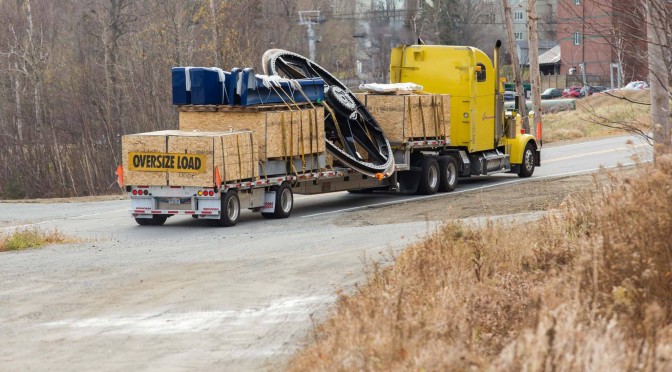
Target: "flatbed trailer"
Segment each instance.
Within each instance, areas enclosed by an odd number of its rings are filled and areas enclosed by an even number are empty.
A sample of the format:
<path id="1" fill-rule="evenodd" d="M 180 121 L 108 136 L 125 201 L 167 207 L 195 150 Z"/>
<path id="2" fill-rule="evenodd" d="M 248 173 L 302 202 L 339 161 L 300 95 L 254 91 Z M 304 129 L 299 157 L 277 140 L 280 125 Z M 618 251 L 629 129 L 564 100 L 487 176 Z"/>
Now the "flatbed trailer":
<path id="1" fill-rule="evenodd" d="M 211 221 L 216 225 L 231 226 L 237 224 L 242 208 L 261 213 L 264 218 L 287 218 L 292 213 L 294 202 L 293 194 L 311 195 L 345 191 L 353 192 L 375 190 L 394 192 L 418 192 L 417 187 L 424 188 L 420 193 L 430 194 L 439 191 L 453 191 L 457 180 L 456 167 L 449 168 L 442 174 L 439 167 L 428 170 L 412 165 L 410 160 L 417 155 L 426 158 L 436 159 L 436 164 L 447 155 L 439 155 L 446 147 L 447 141 L 428 139 L 420 141 L 412 141 L 399 146 L 399 158 L 395 160 L 395 173 L 390 177 L 372 177 L 345 167 L 334 167 L 328 170 L 290 175 L 267 176 L 245 181 L 224 183 L 219 187 L 129 185 L 125 186 L 131 201 L 130 213 L 140 225 L 161 225 L 171 216 L 186 215 Z M 409 190 L 408 183 L 412 178 L 416 190 Z M 448 184 L 448 188 L 440 189 L 440 184 Z"/>

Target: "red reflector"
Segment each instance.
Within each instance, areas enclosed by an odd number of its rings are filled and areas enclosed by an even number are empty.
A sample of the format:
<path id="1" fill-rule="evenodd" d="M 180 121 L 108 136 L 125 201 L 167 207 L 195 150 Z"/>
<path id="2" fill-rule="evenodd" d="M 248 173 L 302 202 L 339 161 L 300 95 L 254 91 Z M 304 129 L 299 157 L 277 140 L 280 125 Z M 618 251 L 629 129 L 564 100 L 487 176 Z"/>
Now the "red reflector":
<path id="1" fill-rule="evenodd" d="M 521 134 L 525 134 L 525 129 L 521 129 Z"/>
<path id="2" fill-rule="evenodd" d="M 204 212 L 206 211 L 200 213 L 206 215 L 206 214 L 209 215 L 213 213 L 211 212 Z"/>
<path id="3" fill-rule="evenodd" d="M 181 186 L 170 186 L 170 188 L 181 188 Z"/>
<path id="4" fill-rule="evenodd" d="M 186 211 L 183 213 L 188 214 L 193 214 L 196 212 L 194 211 Z"/>
<path id="5" fill-rule="evenodd" d="M 150 186 L 136 186 L 139 188 L 147 188 Z"/>
<path id="6" fill-rule="evenodd" d="M 170 210 L 169 209 L 168 214 L 178 214 L 178 211 L 174 210 Z"/>

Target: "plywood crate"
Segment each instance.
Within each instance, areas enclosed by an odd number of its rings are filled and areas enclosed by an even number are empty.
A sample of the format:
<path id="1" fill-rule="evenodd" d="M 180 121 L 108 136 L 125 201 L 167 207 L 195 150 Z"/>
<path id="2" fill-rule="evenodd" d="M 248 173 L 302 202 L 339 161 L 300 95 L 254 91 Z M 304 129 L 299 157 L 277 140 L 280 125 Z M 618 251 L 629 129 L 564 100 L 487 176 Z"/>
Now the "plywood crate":
<path id="1" fill-rule="evenodd" d="M 160 132 L 152 132 L 129 135 L 122 136 L 122 164 L 124 172 L 124 183 L 131 185 L 151 185 L 162 186 L 167 185 L 168 177 L 167 172 L 147 171 L 140 171 L 130 170 L 129 161 L 129 154 L 133 152 L 146 153 L 164 153 L 166 149 L 166 136 Z"/>
<path id="2" fill-rule="evenodd" d="M 199 154 L 205 155 L 207 164 L 203 173 L 169 172 L 168 177 L 170 186 L 203 186 L 213 184 L 214 176 L 214 167 L 218 168 L 222 182 L 234 182 L 239 180 L 252 179 L 258 177 L 258 153 L 255 148 L 251 131 L 228 132 L 193 132 L 175 131 L 168 136 L 168 142 L 167 153 Z"/>
<path id="3" fill-rule="evenodd" d="M 450 96 L 435 94 L 415 94 L 397 95 L 375 94 L 358 94 L 357 98 L 363 103 L 381 127 L 388 140 L 393 143 L 397 143 L 415 140 L 438 139 L 448 139 L 450 135 Z"/>
<path id="4" fill-rule="evenodd" d="M 215 186 L 215 168 L 217 168 L 222 182 L 235 182 L 241 180 L 256 179 L 258 175 L 258 153 L 251 131 L 223 132 L 209 132 L 161 131 L 124 136 L 122 141 L 124 148 L 124 165 L 125 183 L 136 185 L 158 185 L 208 187 Z M 165 155 L 172 158 L 171 169 L 161 172 L 149 170 L 129 170 L 130 157 L 132 153 L 148 153 Z M 193 161 L 196 157 L 200 163 L 198 169 L 186 169 L 182 172 L 177 164 L 181 158 Z M 151 138 L 157 142 L 153 148 L 135 145 L 147 142 L 144 138 Z M 162 174 L 161 179 L 154 174 Z M 198 155 L 196 156 L 181 156 L 183 155 Z"/>
<path id="5" fill-rule="evenodd" d="M 307 108 L 292 110 L 283 110 L 263 111 L 251 109 L 232 110 L 224 107 L 221 111 L 196 111 L 192 108 L 180 108 L 179 115 L 179 129 L 186 131 L 214 131 L 241 130 L 251 130 L 254 134 L 259 150 L 259 156 L 261 160 L 306 156 L 312 154 L 321 154 L 325 152 L 324 113 L 323 108 L 319 106 L 314 108 Z"/>

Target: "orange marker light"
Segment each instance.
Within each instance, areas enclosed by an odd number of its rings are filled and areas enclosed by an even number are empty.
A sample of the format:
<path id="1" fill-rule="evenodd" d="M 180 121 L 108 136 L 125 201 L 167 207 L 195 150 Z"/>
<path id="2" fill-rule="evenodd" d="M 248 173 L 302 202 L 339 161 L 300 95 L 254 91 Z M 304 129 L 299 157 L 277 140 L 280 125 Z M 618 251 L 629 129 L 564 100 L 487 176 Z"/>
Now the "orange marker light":
<path id="1" fill-rule="evenodd" d="M 375 175 L 376 179 L 380 181 L 384 179 L 385 177 L 386 176 L 382 173 L 376 173 Z"/>

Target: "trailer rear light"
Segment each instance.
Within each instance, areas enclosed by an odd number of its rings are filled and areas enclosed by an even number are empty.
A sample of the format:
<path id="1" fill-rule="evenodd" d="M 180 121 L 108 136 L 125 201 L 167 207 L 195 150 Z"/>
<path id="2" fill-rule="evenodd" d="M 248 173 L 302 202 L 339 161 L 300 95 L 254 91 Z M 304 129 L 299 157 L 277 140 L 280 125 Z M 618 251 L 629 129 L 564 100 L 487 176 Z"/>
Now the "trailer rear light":
<path id="1" fill-rule="evenodd" d="M 132 195 L 137 195 L 138 194 L 138 190 L 134 190 L 136 189 L 132 190 Z"/>
<path id="2" fill-rule="evenodd" d="M 214 191 L 211 190 L 208 192 L 209 196 L 214 196 Z"/>
<path id="3" fill-rule="evenodd" d="M 521 131 L 521 134 L 525 134 L 525 129 L 521 129 L 520 133 Z"/>

